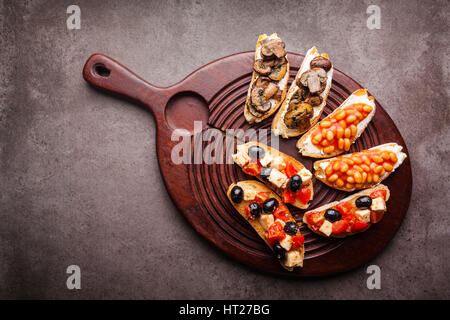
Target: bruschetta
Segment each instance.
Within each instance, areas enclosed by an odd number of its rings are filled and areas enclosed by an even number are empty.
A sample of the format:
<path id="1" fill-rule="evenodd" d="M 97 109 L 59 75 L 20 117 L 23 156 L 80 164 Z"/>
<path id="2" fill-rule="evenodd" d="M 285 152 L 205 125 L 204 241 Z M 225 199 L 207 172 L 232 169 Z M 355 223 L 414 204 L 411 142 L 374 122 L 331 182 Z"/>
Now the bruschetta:
<path id="1" fill-rule="evenodd" d="M 237 146 L 237 152 L 232 156 L 235 163 L 241 167 L 244 173 L 254 176 L 271 188 L 282 198 L 284 203 L 289 203 L 297 208 L 304 209 L 308 208 L 309 204 L 313 197 L 312 173 L 301 163 L 295 159 L 273 148 L 258 142 L 252 141 Z"/>
<path id="2" fill-rule="evenodd" d="M 366 189 L 350 196 L 340 201 L 336 201 L 307 212 L 303 215 L 303 221 L 313 232 L 326 237 L 332 237 L 341 238 L 366 231 L 372 224 L 377 223 L 382 219 L 386 210 L 386 203 L 390 196 L 389 188 L 381 184 L 373 188 Z"/>
<path id="3" fill-rule="evenodd" d="M 337 108 L 330 114 L 314 126 L 298 140 L 297 147 L 302 155 L 315 158 L 326 158 L 336 156 L 350 149 L 350 147 L 363 132 L 375 114 L 376 108 L 375 102 L 373 97 L 368 95 L 367 89 L 359 89 L 354 92 Z"/>
<path id="4" fill-rule="evenodd" d="M 299 226 L 293 218 L 287 207 L 281 200 L 279 196 L 262 183 L 253 181 L 242 181 L 230 185 L 227 192 L 227 196 L 232 204 L 239 213 L 253 228 L 258 234 L 274 252 L 283 267 L 291 272 L 294 267 L 302 267 L 304 255 L 304 237 L 301 235 Z"/>
<path id="5" fill-rule="evenodd" d="M 258 123 L 272 115 L 280 106 L 286 95 L 287 87 L 289 76 L 289 62 L 286 55 L 285 43 L 274 33 L 269 36 L 265 34 L 259 36 L 256 47 L 252 76 L 244 108 L 244 114 L 245 118 L 248 123 Z"/>
<path id="6" fill-rule="evenodd" d="M 380 183 L 399 167 L 406 158 L 406 154 L 401 151 L 403 147 L 395 143 L 386 143 L 388 144 L 379 145 L 369 149 L 328 159 L 316 161 L 313 166 L 315 171 L 316 178 L 331 187 L 337 189 L 345 191 L 353 191 L 359 189 L 364 189 L 372 187 Z"/>
<path id="7" fill-rule="evenodd" d="M 326 104 L 326 101 L 331 87 L 333 72 L 333 66 L 326 53 L 320 54 L 315 46 L 308 50 L 294 81 L 291 85 L 285 99 L 282 104 L 272 122 L 272 130 L 275 135 L 280 135 L 284 138 L 295 137 L 305 132 L 313 126 L 319 119 Z"/>

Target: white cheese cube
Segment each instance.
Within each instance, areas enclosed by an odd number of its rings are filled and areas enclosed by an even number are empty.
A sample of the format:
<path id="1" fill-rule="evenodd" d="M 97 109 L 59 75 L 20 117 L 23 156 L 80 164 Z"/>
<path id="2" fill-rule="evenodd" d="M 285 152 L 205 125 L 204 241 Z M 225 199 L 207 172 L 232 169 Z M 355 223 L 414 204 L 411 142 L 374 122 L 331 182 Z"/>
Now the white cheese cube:
<path id="1" fill-rule="evenodd" d="M 280 247 L 282 247 L 287 251 L 289 251 L 291 249 L 292 241 L 292 237 L 290 235 L 286 235 L 286 237 L 278 243 L 282 246 Z"/>
<path id="2" fill-rule="evenodd" d="M 301 255 L 299 251 L 297 250 L 293 250 L 288 252 L 287 251 L 286 256 L 285 264 L 287 267 L 291 267 L 300 266 L 301 264 Z"/>
<path id="3" fill-rule="evenodd" d="M 263 158 L 259 160 L 261 165 L 265 167 L 266 167 L 270 164 L 273 159 L 273 157 L 269 154 L 270 153 L 266 151 L 264 156 Z"/>
<path id="4" fill-rule="evenodd" d="M 363 210 L 356 210 L 355 213 L 357 217 L 358 215 L 359 220 L 365 223 L 370 223 L 370 215 L 371 211 L 369 209 L 365 209 Z"/>
<path id="5" fill-rule="evenodd" d="M 319 230 L 321 232 L 325 234 L 326 236 L 330 236 L 330 235 L 332 232 L 332 223 L 327 220 L 325 220 Z"/>
<path id="6" fill-rule="evenodd" d="M 241 167 L 245 166 L 251 160 L 247 153 L 241 152 L 238 151 L 237 153 L 232 155 L 232 157 L 235 163 Z"/>
<path id="7" fill-rule="evenodd" d="M 245 189 L 244 194 L 243 200 L 245 200 L 249 201 L 254 200 L 256 195 L 256 191 L 252 190 L 246 190 Z"/>
<path id="8" fill-rule="evenodd" d="M 311 182 L 312 177 L 312 173 L 307 169 L 305 168 L 303 168 L 296 174 L 300 176 L 302 180 L 302 184 L 305 185 Z"/>
<path id="9" fill-rule="evenodd" d="M 372 200 L 371 210 L 376 211 L 386 211 L 386 204 L 383 198 L 381 197 L 379 197 Z"/>
<path id="10" fill-rule="evenodd" d="M 276 219 L 276 222 L 279 222 L 283 227 L 284 229 L 285 223 L 284 221 L 280 219 Z"/>
<path id="11" fill-rule="evenodd" d="M 260 216 L 259 221 L 264 230 L 267 231 L 269 227 L 274 221 L 274 216 L 271 214 L 264 214 Z"/>
<path id="12" fill-rule="evenodd" d="M 273 184 L 279 188 L 284 188 L 286 185 L 288 180 L 287 176 L 282 173 L 278 170 L 274 168 L 273 168 L 268 178 L 269 181 Z"/>
<path id="13" fill-rule="evenodd" d="M 286 166 L 285 161 L 284 163 L 283 157 L 279 156 L 277 156 L 272 160 L 271 165 L 272 167 L 278 170 L 283 170 Z"/>

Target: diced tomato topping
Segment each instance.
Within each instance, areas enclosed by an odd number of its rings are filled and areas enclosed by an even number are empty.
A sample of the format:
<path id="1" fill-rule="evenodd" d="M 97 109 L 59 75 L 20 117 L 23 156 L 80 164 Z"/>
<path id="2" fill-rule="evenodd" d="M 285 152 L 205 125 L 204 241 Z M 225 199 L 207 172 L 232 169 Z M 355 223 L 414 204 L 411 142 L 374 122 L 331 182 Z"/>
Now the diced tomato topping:
<path id="1" fill-rule="evenodd" d="M 353 207 L 351 203 L 349 202 L 343 201 L 345 202 L 340 202 L 340 203 L 336 205 L 336 210 L 337 210 L 342 213 L 341 214 L 345 215 L 349 213 Z"/>
<path id="2" fill-rule="evenodd" d="M 316 230 L 320 228 L 323 223 L 325 219 L 321 212 L 311 212 L 306 215 L 306 220 L 309 225 L 314 229 Z"/>
<path id="3" fill-rule="evenodd" d="M 288 189 L 286 189 L 283 193 L 282 197 L 282 201 L 285 203 L 291 203 L 295 201 L 295 198 L 296 194 Z"/>
<path id="4" fill-rule="evenodd" d="M 352 227 L 352 231 L 359 231 L 364 229 L 368 227 L 369 225 L 369 224 L 358 220 L 356 221 L 355 222 Z"/>
<path id="5" fill-rule="evenodd" d="M 387 192 L 384 190 L 377 190 L 373 192 L 370 195 L 371 198 L 374 199 L 379 197 L 383 197 L 384 200 L 386 200 L 386 198 Z"/>
<path id="6" fill-rule="evenodd" d="M 256 176 L 260 174 L 261 170 L 261 166 L 262 167 L 258 160 L 256 160 L 252 159 L 248 164 L 243 167 L 243 172 L 247 174 L 252 176 Z"/>
<path id="7" fill-rule="evenodd" d="M 291 219 L 289 211 L 287 207 L 283 204 L 279 204 L 279 205 L 275 211 L 273 213 L 275 220 L 278 219 L 279 219 L 286 222 L 287 221 L 288 221 Z"/>
<path id="8" fill-rule="evenodd" d="M 301 202 L 304 204 L 308 203 L 311 197 L 311 190 L 307 187 L 309 186 L 302 186 L 300 190 L 296 193 L 296 195 L 300 202 Z"/>
<path id="9" fill-rule="evenodd" d="M 371 211 L 371 213 L 370 217 L 371 223 L 378 223 L 382 219 L 384 215 L 384 211 L 377 212 L 375 211 Z"/>
<path id="10" fill-rule="evenodd" d="M 245 207 L 245 211 L 248 217 L 252 220 L 254 220 L 254 218 L 251 213 L 250 210 L 249 206 L 248 205 Z"/>
<path id="11" fill-rule="evenodd" d="M 279 221 L 276 221 L 270 225 L 267 232 L 267 237 L 268 241 L 271 245 L 272 246 L 278 241 L 283 240 L 286 236 L 285 232 L 282 225 Z"/>
<path id="12" fill-rule="evenodd" d="M 332 225 L 332 233 L 337 234 L 341 233 L 345 231 L 349 225 L 349 223 L 345 220 L 341 220 L 334 222 Z"/>
<path id="13" fill-rule="evenodd" d="M 270 192 L 258 192 L 260 193 L 256 194 L 254 201 L 258 203 L 261 206 L 270 196 Z"/>
<path id="14" fill-rule="evenodd" d="M 292 240 L 291 249 L 295 249 L 293 250 L 300 248 L 304 243 L 304 236 L 302 235 L 297 235 L 292 238 Z"/>
<path id="15" fill-rule="evenodd" d="M 286 165 L 285 172 L 288 178 L 289 178 L 296 174 L 299 170 L 291 161 L 287 160 L 286 162 L 285 160 Z"/>

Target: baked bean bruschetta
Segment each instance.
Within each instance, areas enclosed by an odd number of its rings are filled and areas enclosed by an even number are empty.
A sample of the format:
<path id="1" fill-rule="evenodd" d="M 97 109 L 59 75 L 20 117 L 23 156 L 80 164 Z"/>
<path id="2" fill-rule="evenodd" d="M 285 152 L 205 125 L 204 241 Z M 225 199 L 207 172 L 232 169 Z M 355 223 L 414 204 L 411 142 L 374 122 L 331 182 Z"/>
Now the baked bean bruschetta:
<path id="1" fill-rule="evenodd" d="M 350 196 L 340 201 L 336 201 L 307 212 L 303 215 L 303 222 L 314 232 L 323 236 L 341 238 L 365 231 L 373 224 L 379 222 L 382 218 L 386 210 L 386 201 L 388 201 L 390 194 L 389 189 L 384 185 L 381 184 L 373 188 L 364 190 Z"/>
<path id="2" fill-rule="evenodd" d="M 275 135 L 280 135 L 284 138 L 298 136 L 312 127 L 319 119 L 326 104 L 327 97 L 331 87 L 333 72 L 333 66 L 326 53 L 320 54 L 316 47 L 312 47 L 307 53 L 297 74 L 295 79 L 291 85 L 285 99 L 273 120 L 272 125 L 272 130 Z"/>
<path id="3" fill-rule="evenodd" d="M 353 93 L 337 108 L 330 114 L 318 123 L 297 141 L 297 147 L 302 155 L 315 158 L 326 158 L 335 156 L 349 150 L 351 145 L 363 132 L 375 114 L 376 107 L 375 102 L 373 97 L 368 95 L 367 89 L 359 89 Z"/>
<path id="4" fill-rule="evenodd" d="M 268 37 L 265 33 L 259 37 L 257 42 L 252 77 L 245 104 L 244 111 L 244 115 L 247 122 L 252 123 L 258 123 L 272 115 L 279 107 L 286 95 L 287 86 L 289 77 L 289 62 L 286 55 L 285 43 L 279 37 L 274 33 Z"/>
<path id="5" fill-rule="evenodd" d="M 274 252 L 283 267 L 291 272 L 294 267 L 302 267 L 304 255 L 304 237 L 301 235 L 299 227 L 293 218 L 287 207 L 281 200 L 279 196 L 263 184 L 253 180 L 251 181 L 241 181 L 229 186 L 227 193 L 229 200 L 242 217 L 249 223 L 258 234 Z"/>
<path id="6" fill-rule="evenodd" d="M 308 208 L 309 204 L 313 197 L 312 173 L 301 163 L 295 159 L 268 146 L 258 142 L 251 141 L 245 144 L 238 145 L 236 154 L 232 156 L 235 163 L 241 167 L 244 173 L 254 176 L 271 188 L 279 195 L 280 195 L 285 203 L 289 203 L 297 208 L 304 209 Z"/>
<path id="7" fill-rule="evenodd" d="M 388 143 L 365 150 L 328 159 L 317 161 L 314 163 L 315 177 L 319 180 L 333 188 L 345 191 L 351 191 L 373 187 L 384 180 L 399 167 L 407 156 L 401 151 L 403 147 L 395 143 Z"/>

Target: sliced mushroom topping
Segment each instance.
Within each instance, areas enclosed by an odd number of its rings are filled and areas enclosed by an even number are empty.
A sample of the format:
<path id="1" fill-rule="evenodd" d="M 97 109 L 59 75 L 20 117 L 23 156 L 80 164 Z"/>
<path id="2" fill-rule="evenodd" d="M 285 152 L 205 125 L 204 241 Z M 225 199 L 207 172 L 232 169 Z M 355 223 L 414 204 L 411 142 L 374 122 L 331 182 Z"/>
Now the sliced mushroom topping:
<path id="1" fill-rule="evenodd" d="M 272 72 L 269 74 L 269 78 L 273 80 L 278 81 L 282 79 L 285 75 L 287 71 L 287 64 L 282 64 L 282 65 L 275 67 L 272 68 Z"/>
<path id="2" fill-rule="evenodd" d="M 305 103 L 309 103 L 310 105 L 314 107 L 318 106 L 322 103 L 322 99 L 321 97 L 317 95 L 307 97 L 304 101 Z"/>
<path id="3" fill-rule="evenodd" d="M 313 68 L 321 68 L 328 72 L 331 69 L 332 65 L 330 60 L 322 56 L 318 56 L 314 58 L 313 58 L 311 62 L 310 63 L 310 67 Z"/>
<path id="4" fill-rule="evenodd" d="M 261 87 L 265 89 L 271 81 L 269 77 L 259 76 L 255 82 L 255 87 Z"/>
<path id="5" fill-rule="evenodd" d="M 257 59 L 254 64 L 253 67 L 254 71 L 262 75 L 269 75 L 272 71 L 272 70 L 271 66 L 267 65 L 268 64 L 264 62 L 263 59 Z"/>
<path id="6" fill-rule="evenodd" d="M 313 109 L 311 105 L 307 103 L 301 103 L 297 100 L 292 100 L 289 105 L 287 113 L 285 114 L 284 121 L 287 127 L 292 129 L 296 128 L 300 129 L 304 129 L 308 128 L 310 124 L 310 120 L 313 115 Z"/>
<path id="7" fill-rule="evenodd" d="M 278 58 L 284 57 L 286 55 L 286 51 L 284 42 L 280 39 L 279 38 L 275 38 L 275 39 L 266 40 L 262 45 L 261 49 L 261 53 L 263 56 L 268 58 L 273 56 L 274 55 Z"/>
<path id="8" fill-rule="evenodd" d="M 325 70 L 319 68 L 315 68 L 307 71 L 302 74 L 298 81 L 303 86 L 308 88 L 310 93 L 313 94 L 321 93 L 323 90 L 322 83 L 326 82 L 326 74 L 321 73 L 326 71 L 323 71 Z M 325 78 L 323 78 L 323 74 L 325 77 Z"/>
<path id="9" fill-rule="evenodd" d="M 282 92 L 282 90 L 278 88 L 277 92 L 276 93 L 272 98 L 278 101 L 282 99 L 283 90 Z"/>
<path id="10" fill-rule="evenodd" d="M 321 68 L 313 68 L 312 70 L 317 74 L 320 79 L 320 81 L 322 84 L 326 83 L 327 79 L 327 74 L 325 70 Z"/>
<path id="11" fill-rule="evenodd" d="M 265 100 L 269 100 L 271 98 L 277 93 L 278 89 L 279 89 L 277 85 L 272 82 L 270 82 L 264 91 L 264 96 Z"/>
<path id="12" fill-rule="evenodd" d="M 252 89 L 251 94 L 251 102 L 256 106 L 263 103 L 265 101 L 264 98 L 264 88 L 258 87 L 256 87 Z"/>
<path id="13" fill-rule="evenodd" d="M 248 110 L 253 116 L 258 117 L 258 118 L 263 116 L 264 115 L 256 111 L 256 106 L 254 105 L 250 102 L 251 103 L 247 104 L 248 108 L 247 108 Z"/>
<path id="14" fill-rule="evenodd" d="M 261 113 L 265 113 L 270 110 L 272 105 L 270 101 L 267 101 L 260 105 L 256 105 L 256 110 Z"/>

